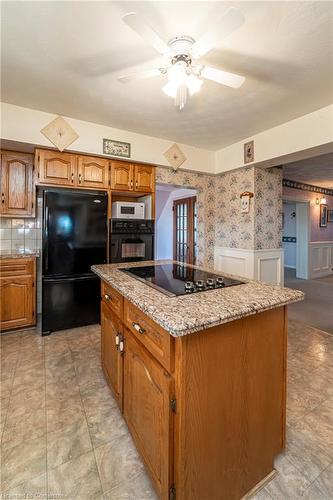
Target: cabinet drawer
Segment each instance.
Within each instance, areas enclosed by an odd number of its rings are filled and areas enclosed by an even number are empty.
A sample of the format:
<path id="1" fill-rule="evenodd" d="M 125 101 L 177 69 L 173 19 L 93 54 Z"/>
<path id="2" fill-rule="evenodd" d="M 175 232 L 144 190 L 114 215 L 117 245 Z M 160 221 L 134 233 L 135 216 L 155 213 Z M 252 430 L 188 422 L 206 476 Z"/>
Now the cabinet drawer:
<path id="1" fill-rule="evenodd" d="M 34 263 L 33 259 L 16 258 L 18 259 L 0 259 L 0 277 L 23 276 L 32 276 L 34 273 Z"/>
<path id="2" fill-rule="evenodd" d="M 122 295 L 109 285 L 102 281 L 102 302 L 106 304 L 121 320 L 123 316 L 123 299 Z"/>
<path id="3" fill-rule="evenodd" d="M 124 300 L 124 324 L 147 349 L 169 372 L 173 372 L 173 339 L 169 334 L 137 308 L 126 300 Z"/>

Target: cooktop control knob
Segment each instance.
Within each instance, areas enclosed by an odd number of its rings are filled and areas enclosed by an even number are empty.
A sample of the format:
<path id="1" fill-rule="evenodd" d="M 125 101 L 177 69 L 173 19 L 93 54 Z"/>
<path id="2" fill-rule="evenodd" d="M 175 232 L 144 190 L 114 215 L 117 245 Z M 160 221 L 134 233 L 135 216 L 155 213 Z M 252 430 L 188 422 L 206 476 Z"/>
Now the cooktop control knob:
<path id="1" fill-rule="evenodd" d="M 208 287 L 212 287 L 215 286 L 215 280 L 212 278 L 207 278 L 207 279 L 206 283 Z"/>
<path id="2" fill-rule="evenodd" d="M 186 292 L 190 292 L 194 291 L 194 283 L 191 281 L 186 281 L 184 287 Z"/>
<path id="3" fill-rule="evenodd" d="M 217 286 L 224 286 L 224 278 L 222 277 L 218 277 L 217 276 L 216 281 Z"/>
<path id="4" fill-rule="evenodd" d="M 197 280 L 196 283 L 197 290 L 198 289 L 200 290 L 204 288 L 204 284 L 203 280 Z"/>

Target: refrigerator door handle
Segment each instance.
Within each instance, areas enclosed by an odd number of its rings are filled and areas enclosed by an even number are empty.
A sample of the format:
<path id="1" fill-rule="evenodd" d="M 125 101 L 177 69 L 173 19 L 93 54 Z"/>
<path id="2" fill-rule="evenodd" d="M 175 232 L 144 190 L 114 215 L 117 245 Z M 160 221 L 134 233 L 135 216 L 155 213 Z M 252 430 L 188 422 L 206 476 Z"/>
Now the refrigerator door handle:
<path id="1" fill-rule="evenodd" d="M 99 278 L 95 275 L 93 274 L 90 276 L 86 276 L 66 277 L 59 277 L 53 278 L 43 277 L 43 281 L 48 283 L 49 282 L 69 282 L 80 281 L 95 280 L 95 281 Z"/>
<path id="2" fill-rule="evenodd" d="M 44 230 L 46 238 L 45 239 L 46 242 L 44 252 L 45 250 L 45 272 L 49 271 L 48 270 L 49 265 L 48 258 L 48 233 L 49 215 L 49 208 L 46 204 L 45 209 L 45 226 Z"/>

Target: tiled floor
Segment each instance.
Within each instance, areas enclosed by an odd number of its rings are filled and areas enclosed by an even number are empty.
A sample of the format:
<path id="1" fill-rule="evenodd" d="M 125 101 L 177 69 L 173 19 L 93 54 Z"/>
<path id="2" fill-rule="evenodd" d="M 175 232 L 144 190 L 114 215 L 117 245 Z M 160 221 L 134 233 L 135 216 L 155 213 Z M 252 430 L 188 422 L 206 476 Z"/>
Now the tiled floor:
<path id="1" fill-rule="evenodd" d="M 1 403 L 2 463 L 1 468 L 2 498 L 37 498 L 119 500 L 147 500 L 156 498 L 143 466 L 116 405 L 104 380 L 100 365 L 100 333 L 98 325 L 62 332 L 43 338 L 31 330 L 2 336 Z M 333 336 L 291 321 L 289 332 L 289 378 L 287 452 L 276 459 L 276 467 L 279 473 L 255 498 L 259 500 L 281 500 L 301 498 L 316 500 L 333 500 Z"/>

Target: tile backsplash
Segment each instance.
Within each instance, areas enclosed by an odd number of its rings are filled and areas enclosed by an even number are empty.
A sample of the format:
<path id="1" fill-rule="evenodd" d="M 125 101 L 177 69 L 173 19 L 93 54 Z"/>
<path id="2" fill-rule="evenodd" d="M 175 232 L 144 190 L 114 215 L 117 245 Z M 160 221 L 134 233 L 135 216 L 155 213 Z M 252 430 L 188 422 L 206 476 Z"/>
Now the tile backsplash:
<path id="1" fill-rule="evenodd" d="M 41 252 L 42 242 L 42 198 L 38 197 L 37 200 L 37 214 L 35 218 L 0 218 L 0 250 L 8 251 L 27 252 L 34 252 L 38 251 Z"/>
<path id="2" fill-rule="evenodd" d="M 41 221 L 37 218 L 26 219 L 6 218 L 2 218 L 0 221 L 0 250 L 16 251 L 20 252 L 27 251 L 34 252 L 40 250 L 42 234 L 41 229 Z"/>

